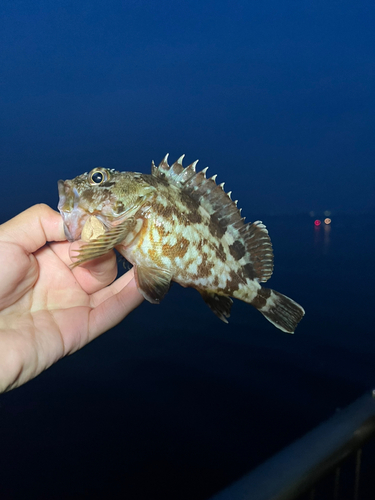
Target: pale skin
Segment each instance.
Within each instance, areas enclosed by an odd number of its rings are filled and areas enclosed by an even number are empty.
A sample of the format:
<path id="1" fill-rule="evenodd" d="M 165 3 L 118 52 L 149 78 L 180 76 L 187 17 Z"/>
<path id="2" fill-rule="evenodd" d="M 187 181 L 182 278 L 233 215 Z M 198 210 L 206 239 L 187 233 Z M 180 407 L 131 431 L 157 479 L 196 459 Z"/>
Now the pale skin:
<path id="1" fill-rule="evenodd" d="M 115 281 L 118 270 L 114 251 L 81 266 L 71 269 L 73 249 L 79 247 L 79 242 L 69 243 L 64 234 L 62 218 L 59 214 L 46 205 L 41 204 L 32 207 L 0 226 L 0 393 L 15 388 L 35 377 L 63 357 L 76 351 L 121 321 L 142 302 L 143 298 L 137 289 L 132 269 Z"/>

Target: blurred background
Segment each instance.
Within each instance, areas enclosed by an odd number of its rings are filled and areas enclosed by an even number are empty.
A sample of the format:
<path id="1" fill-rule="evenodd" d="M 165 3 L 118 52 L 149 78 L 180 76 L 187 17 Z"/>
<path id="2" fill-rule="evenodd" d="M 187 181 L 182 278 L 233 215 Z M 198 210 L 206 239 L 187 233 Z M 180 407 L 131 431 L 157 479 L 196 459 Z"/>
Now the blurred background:
<path id="1" fill-rule="evenodd" d="M 325 1 L 188 1 L 4 0 L 0 4 L 0 148 L 1 154 L 0 223 L 38 202 L 57 207 L 57 179 L 68 179 L 98 166 L 149 173 L 152 158 L 158 163 L 168 151 L 172 162 L 185 152 L 185 165 L 196 159 L 231 190 L 248 221 L 261 219 L 269 229 L 275 252 L 275 271 L 269 285 L 303 304 L 307 314 L 293 337 L 279 332 L 249 305 L 235 302 L 229 325 L 223 324 L 212 314 L 194 290 L 183 290 L 176 284 L 159 307 L 144 303 L 117 327 L 20 388 L 0 397 L 1 485 L 3 498 L 63 498 L 206 499 L 375 385 L 374 350 L 373 291 L 375 236 L 375 6 L 373 2 Z"/>

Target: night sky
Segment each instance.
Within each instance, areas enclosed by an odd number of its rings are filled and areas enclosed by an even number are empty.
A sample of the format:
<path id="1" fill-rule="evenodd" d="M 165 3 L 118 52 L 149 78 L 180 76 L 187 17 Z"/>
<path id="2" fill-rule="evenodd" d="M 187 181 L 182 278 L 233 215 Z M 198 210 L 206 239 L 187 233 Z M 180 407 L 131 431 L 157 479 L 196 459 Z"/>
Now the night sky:
<path id="1" fill-rule="evenodd" d="M 172 161 L 185 152 L 187 164 L 199 158 L 201 169 L 207 165 L 238 201 L 249 221 L 265 214 L 288 214 L 324 211 L 361 213 L 375 210 L 375 2 L 266 0 L 261 2 L 239 1 L 97 1 L 3 0 L 0 4 L 0 139 L 2 182 L 0 188 L 2 218 L 12 215 L 35 203 L 44 202 L 57 207 L 57 179 L 70 178 L 99 165 L 117 169 L 149 172 L 151 160 L 160 161 L 168 151 Z"/>

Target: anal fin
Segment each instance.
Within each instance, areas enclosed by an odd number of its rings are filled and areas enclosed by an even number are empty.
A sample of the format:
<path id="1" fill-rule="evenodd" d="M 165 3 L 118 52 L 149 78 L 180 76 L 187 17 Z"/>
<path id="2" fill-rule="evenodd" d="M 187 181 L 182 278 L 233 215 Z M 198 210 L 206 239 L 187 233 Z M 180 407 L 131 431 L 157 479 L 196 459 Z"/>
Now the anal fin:
<path id="1" fill-rule="evenodd" d="M 199 291 L 202 297 L 206 303 L 218 318 L 222 320 L 223 322 L 228 323 L 227 317 L 228 319 L 230 316 L 231 307 L 233 302 L 231 298 L 226 296 L 223 296 L 205 291 Z"/>
<path id="2" fill-rule="evenodd" d="M 138 289 L 147 300 L 152 303 L 159 303 L 168 291 L 169 290 L 172 277 L 170 271 L 161 268 L 141 266 L 134 266 L 135 270 L 135 277 Z"/>

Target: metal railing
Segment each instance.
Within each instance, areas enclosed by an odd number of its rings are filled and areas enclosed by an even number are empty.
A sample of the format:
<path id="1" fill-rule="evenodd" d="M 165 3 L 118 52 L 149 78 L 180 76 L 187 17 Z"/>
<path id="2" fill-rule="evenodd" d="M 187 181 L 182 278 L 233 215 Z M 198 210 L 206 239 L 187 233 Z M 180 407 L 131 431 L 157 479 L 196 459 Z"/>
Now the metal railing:
<path id="1" fill-rule="evenodd" d="M 370 394 L 366 394 L 345 409 L 338 412 L 328 420 L 311 431 L 303 437 L 275 455 L 235 483 L 213 496 L 210 500 L 291 500 L 300 498 L 302 494 L 307 493 L 306 498 L 314 499 L 316 485 L 329 473 L 333 473 L 333 494 L 329 497 L 335 500 L 340 500 L 339 492 L 341 464 L 350 456 L 355 455 L 355 465 L 353 495 L 353 500 L 359 500 L 362 446 L 375 436 L 375 389 Z"/>

